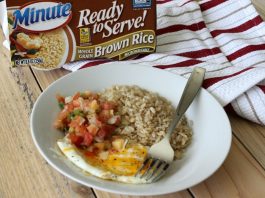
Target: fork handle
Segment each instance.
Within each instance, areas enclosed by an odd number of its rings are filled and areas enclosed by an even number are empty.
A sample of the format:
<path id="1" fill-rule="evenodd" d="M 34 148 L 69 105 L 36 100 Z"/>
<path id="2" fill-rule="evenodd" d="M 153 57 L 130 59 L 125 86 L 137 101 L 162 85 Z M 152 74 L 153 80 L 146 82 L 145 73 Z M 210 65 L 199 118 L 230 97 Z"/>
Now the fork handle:
<path id="1" fill-rule="evenodd" d="M 172 122 L 171 122 L 169 127 L 167 130 L 166 137 L 169 139 L 175 128 L 186 111 L 196 96 L 202 85 L 204 79 L 205 73 L 205 69 L 203 68 L 197 67 L 193 69 L 193 70 L 190 77 L 189 78 L 185 87 L 182 95 L 176 110 L 173 116 Z"/>

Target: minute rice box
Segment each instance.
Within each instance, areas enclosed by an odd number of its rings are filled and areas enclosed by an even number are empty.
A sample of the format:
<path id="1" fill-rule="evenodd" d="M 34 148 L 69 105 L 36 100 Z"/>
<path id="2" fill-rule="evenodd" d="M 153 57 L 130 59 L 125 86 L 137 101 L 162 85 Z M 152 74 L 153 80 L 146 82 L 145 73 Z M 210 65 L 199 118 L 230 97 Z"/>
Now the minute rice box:
<path id="1" fill-rule="evenodd" d="M 47 1 L 7 0 L 7 9 L 11 55 L 12 62 L 13 66 L 31 66 L 38 69 L 47 70 L 59 68 L 64 64 L 74 61 L 82 60 L 103 58 L 121 60 L 132 58 L 140 54 L 146 54 L 154 52 L 156 47 L 156 8 L 155 1 L 151 0 L 95 0 L 75 1 L 71 0 L 51 1 Z"/>

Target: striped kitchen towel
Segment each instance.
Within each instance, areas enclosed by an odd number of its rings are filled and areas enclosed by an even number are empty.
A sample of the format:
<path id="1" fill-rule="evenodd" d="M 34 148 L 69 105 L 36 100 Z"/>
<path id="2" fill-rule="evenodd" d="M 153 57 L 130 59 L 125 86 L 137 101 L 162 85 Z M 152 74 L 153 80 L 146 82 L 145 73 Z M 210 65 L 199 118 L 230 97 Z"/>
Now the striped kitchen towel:
<path id="1" fill-rule="evenodd" d="M 242 0 L 238 1 L 232 0 L 227 1 L 221 0 L 206 0 L 198 2 L 191 0 L 184 0 L 172 1 L 167 0 L 163 1 L 158 1 L 157 12 L 157 52 L 135 60 L 125 61 L 126 63 L 139 64 L 165 69 L 177 74 L 188 77 L 194 67 L 199 66 L 207 69 L 206 79 L 203 86 L 219 101 L 222 106 L 229 106 L 233 108 L 236 113 L 243 117 L 260 124 L 265 125 L 265 24 L 249 0 Z M 103 60 L 88 61 L 66 64 L 63 68 L 73 71 L 84 68 L 101 64 L 107 64 L 111 61 Z M 116 60 L 115 64 L 120 64 Z"/>

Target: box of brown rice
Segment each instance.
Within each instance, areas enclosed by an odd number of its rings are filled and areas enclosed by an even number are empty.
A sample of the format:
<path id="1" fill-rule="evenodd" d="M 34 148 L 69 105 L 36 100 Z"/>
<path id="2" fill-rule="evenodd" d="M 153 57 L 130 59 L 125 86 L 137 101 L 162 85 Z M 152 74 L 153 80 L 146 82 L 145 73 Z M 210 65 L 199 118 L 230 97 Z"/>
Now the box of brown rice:
<path id="1" fill-rule="evenodd" d="M 75 1 L 71 0 L 51 1 L 6 0 L 10 46 L 12 61 L 13 66 L 31 66 L 38 69 L 45 70 L 49 70 L 59 68 L 64 64 L 69 62 L 81 60 L 105 58 L 109 59 L 122 60 L 136 57 L 141 54 L 146 54 L 154 52 L 156 47 L 156 6 L 154 0 L 95 0 Z"/>

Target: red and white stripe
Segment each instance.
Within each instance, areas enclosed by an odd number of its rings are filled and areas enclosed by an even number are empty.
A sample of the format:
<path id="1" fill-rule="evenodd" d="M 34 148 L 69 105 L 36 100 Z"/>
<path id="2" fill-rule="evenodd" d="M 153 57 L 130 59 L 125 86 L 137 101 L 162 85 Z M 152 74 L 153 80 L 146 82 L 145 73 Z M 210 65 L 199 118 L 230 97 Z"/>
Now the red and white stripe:
<path id="1" fill-rule="evenodd" d="M 121 63 L 141 64 L 147 66 L 161 68 L 183 76 L 188 77 L 194 67 L 199 66 L 207 69 L 206 79 L 203 86 L 224 106 L 228 105 L 233 108 L 236 113 L 245 118 L 260 124 L 265 125 L 265 24 L 249 0 L 239 1 L 230 0 L 226 1 L 222 0 L 204 0 L 199 2 L 191 0 L 180 0 L 176 1 L 166 0 L 157 0 L 157 53 L 147 55 L 135 60 L 124 61 Z M 90 60 L 65 65 L 64 68 L 74 71 L 79 69 L 108 63 L 114 61 L 104 60 Z M 120 64 L 117 60 L 114 64 Z"/>

